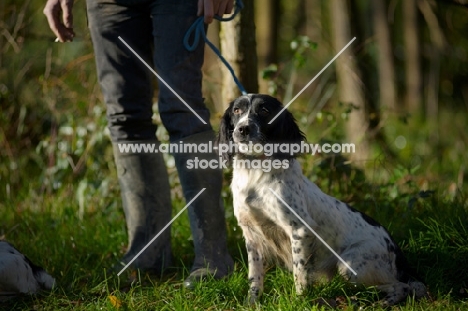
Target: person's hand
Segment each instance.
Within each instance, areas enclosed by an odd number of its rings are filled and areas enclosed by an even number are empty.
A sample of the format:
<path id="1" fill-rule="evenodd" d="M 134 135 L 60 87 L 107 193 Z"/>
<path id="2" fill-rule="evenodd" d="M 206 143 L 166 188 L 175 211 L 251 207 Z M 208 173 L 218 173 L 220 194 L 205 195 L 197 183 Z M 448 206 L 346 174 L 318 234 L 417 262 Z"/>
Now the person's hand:
<path id="1" fill-rule="evenodd" d="M 198 16 L 204 15 L 204 22 L 208 24 L 212 22 L 215 15 L 223 16 L 223 14 L 227 14 L 231 13 L 234 4 L 234 0 L 198 0 L 198 13 L 197 11 Z"/>
<path id="2" fill-rule="evenodd" d="M 73 27 L 73 15 L 72 11 L 73 5 L 73 0 L 48 0 L 44 8 L 43 12 L 46 16 L 48 21 L 49 26 L 56 36 L 59 42 L 69 42 L 73 41 L 74 34 Z"/>

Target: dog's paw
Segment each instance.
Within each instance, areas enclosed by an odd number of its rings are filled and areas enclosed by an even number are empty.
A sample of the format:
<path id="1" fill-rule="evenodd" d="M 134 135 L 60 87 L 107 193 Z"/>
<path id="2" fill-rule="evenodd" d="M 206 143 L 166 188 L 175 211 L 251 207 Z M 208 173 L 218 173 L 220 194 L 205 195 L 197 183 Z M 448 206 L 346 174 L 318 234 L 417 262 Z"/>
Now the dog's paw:
<path id="1" fill-rule="evenodd" d="M 254 306 L 257 302 L 258 304 L 258 297 L 253 297 L 252 295 L 248 295 L 245 299 L 244 304 L 247 307 Z"/>
<path id="2" fill-rule="evenodd" d="M 410 291 L 417 299 L 422 298 L 429 297 L 429 294 L 426 287 L 423 283 L 419 282 L 411 282 L 410 284 L 409 282 L 410 290 Z"/>
<path id="3" fill-rule="evenodd" d="M 254 305 L 259 302 L 259 298 L 261 293 L 259 288 L 255 286 L 249 289 L 249 293 L 245 300 L 245 305 L 250 306 Z"/>
<path id="4" fill-rule="evenodd" d="M 301 284 L 295 284 L 296 293 L 298 296 L 302 296 L 306 293 L 307 285 Z"/>

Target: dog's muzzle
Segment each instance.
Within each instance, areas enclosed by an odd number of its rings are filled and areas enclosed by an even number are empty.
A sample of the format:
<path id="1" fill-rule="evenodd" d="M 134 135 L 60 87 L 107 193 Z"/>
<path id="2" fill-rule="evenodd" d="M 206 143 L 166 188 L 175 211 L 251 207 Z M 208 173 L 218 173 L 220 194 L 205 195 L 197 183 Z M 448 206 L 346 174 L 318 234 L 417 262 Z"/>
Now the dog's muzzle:
<path id="1" fill-rule="evenodd" d="M 261 140 L 260 130 L 258 126 L 253 122 L 248 119 L 244 121 L 239 123 L 235 126 L 233 134 L 233 138 L 234 142 L 239 143 L 246 143 L 250 142 L 254 143 L 262 141 Z"/>

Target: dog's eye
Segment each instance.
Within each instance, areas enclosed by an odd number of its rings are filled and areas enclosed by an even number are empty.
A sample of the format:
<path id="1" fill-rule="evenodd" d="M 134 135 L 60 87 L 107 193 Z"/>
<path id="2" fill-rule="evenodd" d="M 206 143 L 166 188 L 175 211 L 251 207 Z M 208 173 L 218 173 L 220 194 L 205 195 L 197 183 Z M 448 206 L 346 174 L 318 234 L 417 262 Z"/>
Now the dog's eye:
<path id="1" fill-rule="evenodd" d="M 234 114 L 241 114 L 242 112 L 243 111 L 239 108 L 237 107 L 233 109 Z"/>
<path id="2" fill-rule="evenodd" d="M 269 113 L 270 113 L 268 109 L 264 107 L 262 107 L 260 111 L 260 115 L 265 116 L 269 115 Z"/>

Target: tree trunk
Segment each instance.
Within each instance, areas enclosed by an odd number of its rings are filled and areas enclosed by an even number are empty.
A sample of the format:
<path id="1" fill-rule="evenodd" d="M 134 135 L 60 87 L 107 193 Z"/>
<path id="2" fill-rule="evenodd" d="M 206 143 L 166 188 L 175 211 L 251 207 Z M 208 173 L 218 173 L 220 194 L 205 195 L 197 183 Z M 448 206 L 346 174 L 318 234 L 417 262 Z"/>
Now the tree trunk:
<path id="1" fill-rule="evenodd" d="M 258 70 L 257 65 L 256 42 L 253 1 L 246 1 L 244 9 L 238 15 L 235 19 L 229 22 L 222 22 L 220 35 L 221 45 L 221 51 L 226 60 L 230 63 L 236 75 L 248 93 L 258 93 Z M 230 73 L 223 65 L 223 73 L 222 96 L 224 106 L 241 94 Z"/>
<path id="2" fill-rule="evenodd" d="M 402 2 L 404 33 L 405 68 L 406 84 L 406 108 L 411 113 L 420 113 L 421 111 L 422 98 L 421 93 L 422 81 L 420 61 L 420 57 L 418 29 L 418 20 L 416 4 L 416 0 L 406 0 Z"/>
<path id="3" fill-rule="evenodd" d="M 441 55 L 445 45 L 445 41 L 443 33 L 438 22 L 438 19 L 430 5 L 426 0 L 419 0 L 418 5 L 428 25 L 432 46 L 430 53 L 430 61 L 429 70 L 426 87 L 426 116 L 430 122 L 437 123 L 438 115 L 438 97 Z"/>
<path id="4" fill-rule="evenodd" d="M 314 42 L 318 42 L 322 41 L 322 31 L 323 33 L 322 24 L 322 0 L 310 0 L 305 3 L 306 20 L 305 31 L 306 35 Z"/>
<path id="5" fill-rule="evenodd" d="M 260 71 L 272 64 L 278 64 L 278 40 L 279 36 L 278 31 L 280 22 L 279 18 L 280 14 L 280 0 L 256 0 L 256 12 L 255 16 L 256 25 L 258 60 L 259 69 Z M 260 93 L 268 93 L 269 85 L 268 81 L 260 78 L 259 85 Z"/>
<path id="6" fill-rule="evenodd" d="M 349 115 L 349 119 L 346 124 L 346 134 L 349 143 L 354 143 L 356 147 L 356 151 L 350 158 L 359 166 L 363 166 L 365 160 L 369 159 L 369 144 L 366 135 L 368 128 L 368 120 L 366 116 L 364 96 L 361 84 L 360 76 L 353 51 L 353 46 L 349 46 L 336 61 L 336 70 L 338 89 L 338 100 L 344 104 L 349 104 L 354 107 Z M 330 0 L 331 22 L 333 30 L 335 52 L 341 50 L 352 38 L 350 34 L 350 20 L 347 0 Z"/>
<path id="7" fill-rule="evenodd" d="M 387 5 L 385 0 L 372 0 L 374 15 L 375 38 L 378 48 L 378 62 L 379 84 L 380 110 L 383 118 L 386 118 L 387 111 L 396 111 L 395 77 L 393 56 L 390 31 L 387 19 Z"/>
<path id="8" fill-rule="evenodd" d="M 430 139 L 434 145 L 439 145 L 440 129 L 438 120 L 439 110 L 439 96 L 440 72 L 442 53 L 446 44 L 442 30 L 439 24 L 438 19 L 433 9 L 427 0 L 418 0 L 417 4 L 423 15 L 428 27 L 432 44 L 429 56 L 429 66 L 425 86 L 425 111 L 427 120 L 434 130 L 430 133 Z M 440 152 L 437 155 L 439 161 L 443 161 Z"/>

